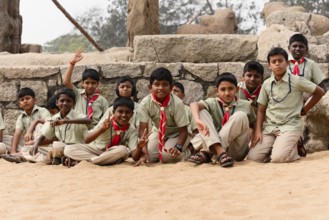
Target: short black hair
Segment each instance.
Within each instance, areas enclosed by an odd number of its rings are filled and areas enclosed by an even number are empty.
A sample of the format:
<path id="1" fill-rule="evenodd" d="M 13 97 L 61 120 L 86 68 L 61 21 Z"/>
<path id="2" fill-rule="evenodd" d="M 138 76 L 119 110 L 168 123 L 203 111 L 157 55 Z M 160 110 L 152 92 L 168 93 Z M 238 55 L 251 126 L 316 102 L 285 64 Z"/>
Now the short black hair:
<path id="1" fill-rule="evenodd" d="M 276 47 L 272 48 L 269 52 L 267 56 L 267 60 L 269 64 L 270 62 L 270 57 L 277 55 L 281 55 L 286 59 L 284 60 L 288 61 L 288 53 L 283 48 L 279 47 Z"/>
<path id="2" fill-rule="evenodd" d="M 236 87 L 237 85 L 237 80 L 236 78 L 232 73 L 228 72 L 223 72 L 225 73 L 220 74 L 217 78 L 215 82 L 216 88 L 218 88 L 221 82 L 226 81 L 231 83 L 235 85 Z"/>
<path id="3" fill-rule="evenodd" d="M 113 112 L 120 106 L 126 106 L 133 111 L 134 109 L 134 104 L 133 100 L 129 99 L 131 98 L 123 97 L 119 97 L 115 99 L 113 103 Z"/>
<path id="4" fill-rule="evenodd" d="M 305 45 L 307 50 L 308 50 L 308 41 L 306 37 L 302 34 L 295 34 L 291 36 L 289 40 L 289 47 L 295 42 L 301 42 Z"/>
<path id="5" fill-rule="evenodd" d="M 136 95 L 137 91 L 133 80 L 131 77 L 127 76 L 123 76 L 119 78 L 116 83 L 117 83 L 116 91 L 116 95 L 119 97 L 120 97 L 119 90 L 118 88 L 120 84 L 128 81 L 132 84 L 132 93 L 131 95 L 132 97 Z"/>
<path id="6" fill-rule="evenodd" d="M 183 94 L 185 94 L 185 90 L 183 84 L 179 82 L 175 81 L 176 82 L 173 82 L 172 86 L 174 86 L 180 89 Z"/>
<path id="7" fill-rule="evenodd" d="M 250 61 L 246 63 L 243 70 L 243 76 L 244 76 L 246 72 L 252 71 L 256 71 L 258 73 L 262 76 L 264 75 L 264 69 L 263 65 L 256 61 Z"/>
<path id="8" fill-rule="evenodd" d="M 173 82 L 173 78 L 171 72 L 167 69 L 162 67 L 157 69 L 156 69 L 151 73 L 150 78 L 150 85 L 152 85 L 155 80 L 162 81 L 162 80 L 167 81 L 168 81 L 171 86 Z"/>
<path id="9" fill-rule="evenodd" d="M 31 88 L 25 87 L 23 89 L 22 87 L 19 91 L 17 96 L 18 98 L 19 99 L 25 96 L 32 96 L 30 97 L 35 98 L 35 94 L 33 90 Z"/>
<path id="10" fill-rule="evenodd" d="M 82 74 L 82 79 L 83 81 L 87 79 L 88 78 L 90 78 L 98 82 L 100 81 L 100 76 L 98 71 L 94 69 L 85 69 L 83 73 Z"/>
<path id="11" fill-rule="evenodd" d="M 49 111 L 51 109 L 55 109 L 59 110 L 58 106 L 56 104 L 56 97 L 55 95 L 51 97 L 48 101 L 46 107 Z"/>
<path id="12" fill-rule="evenodd" d="M 55 98 L 56 96 L 56 101 L 59 100 L 60 96 L 60 95 L 64 94 L 71 98 L 73 101 L 74 103 L 76 100 L 76 96 L 73 90 L 69 88 L 63 88 L 59 90 L 56 93 Z"/>

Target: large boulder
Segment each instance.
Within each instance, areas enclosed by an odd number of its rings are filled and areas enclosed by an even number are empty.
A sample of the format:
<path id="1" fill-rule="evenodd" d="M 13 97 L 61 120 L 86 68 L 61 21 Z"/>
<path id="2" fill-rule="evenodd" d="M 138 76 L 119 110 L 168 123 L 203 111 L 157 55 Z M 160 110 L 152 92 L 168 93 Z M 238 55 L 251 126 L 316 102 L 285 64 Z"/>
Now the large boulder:
<path id="1" fill-rule="evenodd" d="M 273 25 L 263 30 L 265 31 L 261 32 L 259 36 L 257 45 L 258 49 L 258 54 L 257 58 L 258 60 L 263 62 L 267 62 L 267 55 L 270 50 L 274 47 L 281 47 L 287 50 L 288 48 L 288 41 L 291 36 L 296 33 L 290 30 L 286 27 L 282 25 Z"/>
<path id="2" fill-rule="evenodd" d="M 300 6 L 297 6 L 287 7 L 284 2 L 268 2 L 264 4 L 264 7 L 262 11 L 262 14 L 265 19 L 273 12 L 278 11 L 292 11 L 307 12 L 307 11 L 304 7 Z"/>
<path id="3" fill-rule="evenodd" d="M 200 19 L 200 24 L 185 24 L 180 26 L 177 30 L 177 34 L 235 34 L 238 28 L 235 14 L 232 9 L 227 8 L 225 9 L 220 9 L 216 10 L 214 15 L 202 16 L 198 19 Z"/>
<path id="4" fill-rule="evenodd" d="M 208 63 L 233 61 L 246 61 L 255 59 L 257 54 L 257 36 L 247 35 L 233 35 L 224 34 L 220 35 L 203 35 L 202 37 L 195 35 L 163 35 L 141 36 L 136 36 L 134 44 L 134 62 L 160 62 L 165 63 L 180 62 L 203 63 Z"/>
<path id="5" fill-rule="evenodd" d="M 128 47 L 133 47 L 133 40 L 135 36 L 140 35 L 147 35 L 160 34 L 159 13 L 159 0 L 129 0 L 128 3 L 127 29 L 128 38 L 126 45 Z"/>
<path id="6" fill-rule="evenodd" d="M 322 98 L 317 105 L 314 106 L 308 114 L 305 121 L 305 130 L 304 132 L 307 137 L 305 146 L 308 152 L 313 152 L 317 151 L 328 150 L 329 142 L 328 134 L 329 126 L 329 93 L 327 92 Z"/>
<path id="7" fill-rule="evenodd" d="M 275 11 L 268 16 L 266 20 L 266 26 L 269 27 L 272 25 L 277 24 L 283 25 L 289 29 L 293 31 L 302 33 L 306 35 L 315 35 L 319 36 L 329 31 L 329 18 L 325 17 L 325 16 L 308 13 L 293 11 Z"/>

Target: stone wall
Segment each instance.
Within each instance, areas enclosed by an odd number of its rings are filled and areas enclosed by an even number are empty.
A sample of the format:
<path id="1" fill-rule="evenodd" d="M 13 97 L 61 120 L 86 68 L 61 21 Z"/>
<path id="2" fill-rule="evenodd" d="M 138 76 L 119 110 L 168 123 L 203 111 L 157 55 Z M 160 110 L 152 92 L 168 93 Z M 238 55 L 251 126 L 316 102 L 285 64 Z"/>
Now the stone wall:
<path id="1" fill-rule="evenodd" d="M 136 84 L 138 92 L 135 98 L 139 101 L 149 93 L 148 87 L 150 74 L 156 67 L 166 67 L 172 72 L 174 79 L 182 82 L 186 89 L 186 97 L 184 101 L 188 103 L 199 100 L 214 93 L 213 84 L 217 76 L 224 72 L 232 72 L 240 81 L 244 64 L 250 60 L 258 60 L 265 66 L 265 77 L 271 75 L 265 59 L 266 51 L 273 46 L 281 46 L 287 49 L 287 41 L 293 32 L 289 31 L 288 36 L 283 26 L 270 27 L 259 36 L 235 35 L 167 35 L 135 36 L 134 48 L 115 48 L 102 52 L 97 52 L 84 54 L 84 59 L 77 64 L 71 80 L 78 86 L 84 68 L 94 68 L 100 71 L 101 76 L 100 89 L 103 95 L 112 103 L 115 98 L 116 81 L 120 76 L 127 75 L 133 78 Z M 74 54 L 19 54 L 15 55 L 0 53 L 0 102 L 6 126 L 5 133 L 13 134 L 16 119 L 20 111 L 16 99 L 19 89 L 23 87 L 31 87 L 36 93 L 38 105 L 44 105 L 56 90 L 62 86 L 63 76 L 68 66 L 69 61 Z M 317 60 L 321 68 L 327 77 L 329 77 L 328 50 L 310 50 L 310 56 L 316 58 L 322 53 L 323 57 Z M 325 98 L 320 103 L 320 107 L 315 108 L 307 122 L 307 126 L 311 129 L 315 128 L 313 118 L 320 114 L 326 117 L 326 111 L 322 112 L 323 106 L 327 106 Z M 317 139 L 316 134 L 311 132 L 312 140 L 309 145 L 315 150 L 327 149 L 324 135 Z M 328 35 L 324 35 L 312 40 L 311 48 L 328 48 Z M 279 42 L 271 42 L 271 33 L 275 35 Z M 324 143 L 320 146 L 313 144 L 319 142 Z"/>

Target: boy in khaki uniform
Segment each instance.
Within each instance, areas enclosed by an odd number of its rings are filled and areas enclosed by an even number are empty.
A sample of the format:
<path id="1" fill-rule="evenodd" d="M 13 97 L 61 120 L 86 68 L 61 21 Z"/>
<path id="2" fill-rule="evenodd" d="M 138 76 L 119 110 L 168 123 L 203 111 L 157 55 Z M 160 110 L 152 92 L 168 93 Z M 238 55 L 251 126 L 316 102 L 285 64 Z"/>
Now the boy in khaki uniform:
<path id="1" fill-rule="evenodd" d="M 308 40 L 304 35 L 300 34 L 295 34 L 290 37 L 288 49 L 289 49 L 289 64 L 287 70 L 289 73 L 303 77 L 319 86 L 326 91 L 327 89 L 325 83 L 325 76 L 319 67 L 317 63 L 310 59 L 305 57 L 308 51 Z M 305 157 L 307 154 L 304 144 L 303 137 L 301 137 L 298 143 L 298 152 L 299 156 Z M 310 95 L 311 94 L 304 94 L 304 101 L 306 102 Z"/>
<path id="2" fill-rule="evenodd" d="M 5 128 L 5 126 L 3 120 L 2 114 L 0 111 L 0 155 L 7 153 L 7 148 L 5 144 L 6 143 L 2 143 L 3 139 L 3 131 Z"/>
<path id="3" fill-rule="evenodd" d="M 92 119 L 92 127 L 94 127 L 100 120 L 108 108 L 109 104 L 107 100 L 101 95 L 99 90 L 97 89 L 99 85 L 100 78 L 99 74 L 96 70 L 92 69 L 86 69 L 82 74 L 82 83 L 81 85 L 83 89 L 78 89 L 71 83 L 71 78 L 75 64 L 83 58 L 81 50 L 78 50 L 75 54 L 74 58 L 70 62 L 69 68 L 67 70 L 64 79 L 64 85 L 68 88 L 73 89 L 76 95 L 76 104 L 74 108 L 78 113 L 85 114 L 88 118 Z"/>
<path id="4" fill-rule="evenodd" d="M 240 99 L 246 100 L 250 102 L 252 106 L 255 111 L 256 114 L 257 112 L 257 99 L 259 95 L 262 85 L 263 82 L 264 68 L 259 62 L 255 61 L 250 61 L 245 64 L 243 72 L 243 81 L 238 83 L 238 90 L 237 97 Z"/>
<path id="5" fill-rule="evenodd" d="M 269 66 L 272 71 L 272 76 L 264 82 L 258 101 L 259 106 L 258 108 L 256 129 L 253 141 L 247 159 L 259 162 L 291 162 L 300 158 L 297 152 L 297 142 L 301 135 L 302 128 L 301 115 L 305 115 L 321 98 L 324 94 L 323 89 L 302 77 L 287 73 L 288 59 L 288 53 L 283 49 L 278 47 L 272 49 L 267 56 Z M 303 92 L 310 93 L 313 95 L 307 104 L 303 107 Z M 263 126 L 264 120 L 266 125 Z"/>
<path id="6" fill-rule="evenodd" d="M 120 163 L 127 159 L 130 154 L 135 161 L 139 160 L 142 154 L 142 149 L 146 143 L 146 134 L 144 133 L 143 137 L 138 141 L 136 128 L 134 126 L 130 126 L 129 122 L 133 114 L 134 107 L 134 103 L 130 98 L 120 97 L 115 100 L 113 104 L 113 117 L 111 113 L 105 118 L 103 117 L 101 121 L 86 135 L 85 140 L 86 144 L 78 144 L 67 146 L 64 151 L 67 163 L 65 164 L 69 167 L 73 166 L 78 162 L 84 160 L 92 162 L 93 164 L 102 165 L 111 165 Z"/>
<path id="7" fill-rule="evenodd" d="M 11 153 L 14 154 L 20 151 L 22 147 L 23 146 L 30 143 L 25 143 L 24 140 L 23 136 L 29 128 L 31 126 L 32 122 L 38 119 L 45 119 L 50 116 L 50 115 L 49 111 L 45 108 L 37 106 L 36 103 L 35 94 L 33 90 L 29 88 L 23 88 L 19 90 L 18 96 L 19 106 L 24 110 L 18 117 L 16 122 L 16 126 L 11 146 Z M 38 136 L 37 131 L 34 136 L 36 137 Z"/>
<path id="8" fill-rule="evenodd" d="M 164 163 L 174 162 L 178 162 L 187 158 L 189 151 L 186 149 L 188 144 L 188 135 L 187 126 L 189 123 L 185 110 L 183 102 L 176 96 L 171 93 L 173 81 L 172 75 L 170 71 L 164 68 L 160 68 L 155 70 L 151 73 L 149 89 L 150 89 L 152 93 L 144 98 L 141 102 L 139 108 L 140 125 L 139 130 L 139 138 L 143 135 L 145 130 L 148 130 L 148 123 L 150 119 L 152 123 L 152 133 L 149 137 L 148 147 L 144 149 L 144 154 L 140 161 L 145 162 L 149 161 L 153 163 L 160 161 Z"/>
<path id="9" fill-rule="evenodd" d="M 200 134 L 206 148 L 193 156 L 188 160 L 199 164 L 211 162 L 211 157 L 214 152 L 217 156 L 217 162 L 223 167 L 229 167 L 234 164 L 234 160 L 239 161 L 244 159 L 248 152 L 248 144 L 250 140 L 249 135 L 254 126 L 255 118 L 255 114 L 249 102 L 245 100 L 240 100 L 236 97 L 237 89 L 237 79 L 232 73 L 223 73 L 216 79 L 217 94 L 218 98 L 211 98 L 190 104 L 191 110 Z"/>

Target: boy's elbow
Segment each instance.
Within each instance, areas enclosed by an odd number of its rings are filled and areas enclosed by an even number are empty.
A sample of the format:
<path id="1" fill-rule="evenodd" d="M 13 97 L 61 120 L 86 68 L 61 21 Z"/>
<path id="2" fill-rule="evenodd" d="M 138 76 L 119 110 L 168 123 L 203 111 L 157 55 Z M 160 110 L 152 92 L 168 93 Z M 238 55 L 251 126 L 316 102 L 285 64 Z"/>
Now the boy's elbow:
<path id="1" fill-rule="evenodd" d="M 314 93 L 312 94 L 315 95 L 321 98 L 323 95 L 324 97 L 325 92 L 326 91 L 322 88 L 318 86 L 317 87 Z"/>

